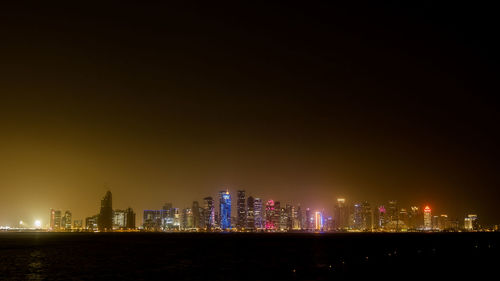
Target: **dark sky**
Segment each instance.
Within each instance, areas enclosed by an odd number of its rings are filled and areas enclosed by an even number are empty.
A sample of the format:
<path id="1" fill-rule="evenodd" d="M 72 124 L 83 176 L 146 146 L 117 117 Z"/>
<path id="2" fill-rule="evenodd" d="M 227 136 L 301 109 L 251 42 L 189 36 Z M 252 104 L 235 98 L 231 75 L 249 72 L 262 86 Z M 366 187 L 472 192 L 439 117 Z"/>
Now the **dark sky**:
<path id="1" fill-rule="evenodd" d="M 241 187 L 254 196 L 330 211 L 338 195 L 352 201 L 367 200 L 376 205 L 396 199 L 404 206 L 430 204 L 437 214 L 444 213 L 460 219 L 468 212 L 477 212 L 483 223 L 499 223 L 500 149 L 498 87 L 498 18 L 493 7 L 467 2 L 406 1 L 405 5 L 388 2 L 344 6 L 308 2 L 283 6 L 268 4 L 199 5 L 189 1 L 186 5 L 152 4 L 118 4 L 107 6 L 86 6 L 82 4 L 3 6 L 0 12 L 0 225 L 39 219 L 47 223 L 49 208 L 72 209 L 75 218 L 84 218 L 98 212 L 100 201 L 108 186 L 113 193 L 115 208 L 133 207 L 139 214 L 140 224 L 142 210 L 160 208 L 166 201 L 183 208 L 228 186 L 232 192 Z"/>

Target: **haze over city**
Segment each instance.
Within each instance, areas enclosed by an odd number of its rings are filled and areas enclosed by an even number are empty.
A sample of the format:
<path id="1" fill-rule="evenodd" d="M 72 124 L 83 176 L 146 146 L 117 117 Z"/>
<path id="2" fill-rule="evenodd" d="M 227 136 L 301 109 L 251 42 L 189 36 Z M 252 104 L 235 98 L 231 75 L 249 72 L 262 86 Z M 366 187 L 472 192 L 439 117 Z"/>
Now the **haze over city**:
<path id="1" fill-rule="evenodd" d="M 35 6 L 26 10 L 13 4 L 0 11 L 1 58 L 0 81 L 0 225 L 15 225 L 20 220 L 48 222 L 49 209 L 72 210 L 74 218 L 83 219 L 98 212 L 100 200 L 108 189 L 113 192 L 114 208 L 134 208 L 140 225 L 142 210 L 160 208 L 168 201 L 181 208 L 227 188 L 232 192 L 241 189 L 264 200 L 273 199 L 331 212 L 338 196 L 353 202 L 367 200 L 375 206 L 395 199 L 402 205 L 432 206 L 434 212 L 460 218 L 469 213 L 477 213 L 484 224 L 499 224 L 499 162 L 498 103 L 493 94 L 498 94 L 498 44 L 490 36 L 496 33 L 489 17 L 476 18 L 475 22 L 457 21 L 462 14 L 475 15 L 477 10 L 461 6 L 419 10 L 378 6 L 360 10 L 326 4 L 319 7 L 286 6 L 213 8 L 198 5 L 102 6 L 98 9 Z"/>

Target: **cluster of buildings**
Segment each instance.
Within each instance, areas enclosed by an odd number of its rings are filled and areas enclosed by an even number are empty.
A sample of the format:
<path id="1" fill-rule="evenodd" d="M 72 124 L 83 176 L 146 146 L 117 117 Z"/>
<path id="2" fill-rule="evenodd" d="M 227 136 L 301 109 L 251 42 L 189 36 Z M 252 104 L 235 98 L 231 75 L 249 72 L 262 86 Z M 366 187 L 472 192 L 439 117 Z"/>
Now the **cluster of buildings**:
<path id="1" fill-rule="evenodd" d="M 289 204 L 282 204 L 278 201 L 270 200 L 264 201 L 260 198 L 246 195 L 245 190 L 237 190 L 236 213 L 232 214 L 232 201 L 231 194 L 226 190 L 219 192 L 217 197 L 204 197 L 202 204 L 195 200 L 191 206 L 183 209 L 173 207 L 171 203 L 167 203 L 159 210 L 144 210 L 142 229 L 148 231 L 263 231 L 267 232 L 308 231 L 396 232 L 407 231 L 476 231 L 480 230 L 478 218 L 476 214 L 469 214 L 462 223 L 456 219 L 449 218 L 447 214 L 434 215 L 429 206 L 422 207 L 414 206 L 407 208 L 400 207 L 397 201 L 389 201 L 386 205 L 372 206 L 367 201 L 348 204 L 345 198 L 337 198 L 332 216 L 327 216 L 324 211 L 313 210 Z"/>
<path id="2" fill-rule="evenodd" d="M 49 231 L 106 231 L 129 230 L 136 230 L 135 220 L 136 222 L 136 215 L 131 207 L 124 210 L 118 210 L 120 209 L 113 210 L 112 205 L 112 195 L 109 190 L 101 201 L 100 213 L 85 219 L 85 226 L 82 224 L 82 220 L 74 220 L 72 226 L 71 221 L 72 216 L 70 211 L 66 211 L 64 215 L 61 218 L 61 211 L 57 210 L 51 209 L 49 224 Z"/>
<path id="3" fill-rule="evenodd" d="M 331 231 L 350 232 L 384 232 L 419 231 L 477 231 L 481 230 L 477 215 L 470 214 L 461 222 L 457 219 L 449 218 L 447 214 L 433 214 L 429 206 L 422 207 L 416 206 L 400 207 L 397 201 L 388 201 L 387 204 L 373 206 L 367 201 L 350 203 L 344 198 L 337 199 L 331 215 L 327 216 L 324 210 L 314 210 L 272 200 L 263 201 L 260 197 L 247 196 L 245 190 L 238 190 L 236 194 L 236 205 L 232 204 L 232 197 L 227 189 L 219 192 L 216 198 L 209 196 L 204 198 L 202 202 L 193 201 L 190 207 L 182 208 L 173 207 L 172 203 L 165 203 L 161 209 L 153 210 L 144 210 L 142 226 L 136 227 L 136 215 L 132 208 L 121 210 L 112 208 L 112 195 L 109 190 L 101 201 L 100 213 L 86 218 L 84 226 L 81 219 L 72 221 L 71 211 L 51 210 L 49 230 L 54 231 L 112 231 L 125 230 L 162 231 L 209 231 L 276 232 L 304 231 L 325 232 Z"/>

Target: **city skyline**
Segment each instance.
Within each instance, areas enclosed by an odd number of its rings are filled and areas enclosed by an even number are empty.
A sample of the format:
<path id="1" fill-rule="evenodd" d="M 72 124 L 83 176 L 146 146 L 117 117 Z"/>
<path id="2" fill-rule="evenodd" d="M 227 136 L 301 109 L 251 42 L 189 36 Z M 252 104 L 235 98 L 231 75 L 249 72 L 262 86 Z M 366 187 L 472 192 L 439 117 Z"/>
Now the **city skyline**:
<path id="1" fill-rule="evenodd" d="M 106 191 L 105 182 L 111 188 L 119 208 L 144 209 L 172 199 L 175 205 L 188 205 L 202 194 L 209 194 L 217 201 L 217 192 L 227 186 L 232 190 L 242 189 L 265 198 L 277 198 L 329 209 L 337 196 L 376 202 L 395 200 L 409 205 L 413 202 L 433 206 L 458 216 L 465 212 L 478 213 L 486 224 L 499 222 L 500 150 L 498 87 L 498 45 L 492 36 L 497 30 L 488 21 L 497 18 L 490 9 L 473 5 L 430 3 L 425 2 L 420 9 L 403 5 L 369 3 L 366 9 L 328 3 L 308 5 L 265 6 L 205 7 L 188 3 L 173 7 L 166 2 L 140 6 L 124 4 L 69 9 L 56 5 L 29 7 L 12 3 L 0 11 L 1 58 L 0 83 L 0 224 L 4 225 L 46 214 L 48 208 L 71 209 L 73 216 L 83 217 L 95 209 L 94 199 Z M 489 15 L 469 19 L 482 13 Z"/>
<path id="2" fill-rule="evenodd" d="M 13 228 L 40 228 L 50 230 L 80 230 L 109 231 L 116 230 L 117 220 L 121 221 L 120 225 L 128 229 L 140 229 L 158 231 L 164 231 L 164 216 L 170 218 L 169 230 L 186 230 L 186 224 L 192 225 L 193 229 L 208 231 L 213 231 L 217 229 L 221 231 L 252 229 L 251 225 L 255 225 L 255 230 L 301 230 L 340 231 L 344 230 L 385 231 L 400 231 L 417 230 L 426 231 L 445 230 L 444 224 L 452 230 L 466 229 L 479 229 L 477 213 L 469 212 L 456 216 L 444 210 L 436 210 L 434 206 L 414 204 L 405 206 L 396 200 L 389 200 L 380 204 L 364 200 L 350 200 L 343 197 L 337 197 L 331 211 L 315 206 L 310 206 L 284 201 L 247 196 L 245 190 L 233 191 L 237 195 L 235 204 L 232 203 L 231 194 L 228 188 L 218 192 L 218 199 L 216 203 L 210 196 L 203 199 L 202 205 L 196 200 L 192 201 L 192 207 L 180 207 L 170 202 L 164 203 L 161 210 L 144 209 L 144 217 L 138 217 L 131 207 L 124 209 L 112 209 L 112 193 L 108 190 L 101 201 L 101 206 L 97 215 L 73 220 L 71 210 L 62 211 L 51 208 L 48 222 L 37 217 L 33 222 L 22 220 L 12 226 L 1 226 Z M 487 225 L 482 222 L 481 228 L 497 229 L 498 224 Z M 285 205 L 289 222 L 282 222 Z M 414 221 L 418 214 L 420 222 Z M 294 213 L 294 219 L 290 217 Z M 188 216 L 191 221 L 187 222 Z M 176 219 L 174 223 L 174 212 Z M 298 222 L 293 221 L 298 218 Z"/>

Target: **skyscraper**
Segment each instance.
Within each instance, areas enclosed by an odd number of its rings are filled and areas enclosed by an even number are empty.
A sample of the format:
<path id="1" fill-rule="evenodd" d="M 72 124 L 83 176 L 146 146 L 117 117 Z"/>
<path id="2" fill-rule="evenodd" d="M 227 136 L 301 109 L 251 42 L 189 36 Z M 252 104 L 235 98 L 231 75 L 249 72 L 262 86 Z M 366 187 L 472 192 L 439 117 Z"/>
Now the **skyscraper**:
<path id="1" fill-rule="evenodd" d="M 98 224 L 99 231 L 112 231 L 113 223 L 113 218 L 112 199 L 112 195 L 110 191 L 107 191 L 107 192 L 104 197 L 101 201 L 101 207 L 99 215 Z"/>
<path id="2" fill-rule="evenodd" d="M 317 211 L 316 213 L 315 211 L 315 218 L 314 223 L 315 221 L 314 229 L 318 231 L 322 230 L 323 228 L 323 217 L 322 213 Z"/>
<path id="3" fill-rule="evenodd" d="M 130 229 L 135 229 L 136 225 L 136 215 L 132 208 L 128 207 L 130 208 L 127 208 L 125 212 L 126 212 L 126 221 L 125 228 Z"/>
<path id="4" fill-rule="evenodd" d="M 424 230 L 431 230 L 432 228 L 432 219 L 431 208 L 428 206 L 427 205 L 424 209 Z"/>
<path id="5" fill-rule="evenodd" d="M 254 201 L 254 210 L 255 224 L 255 228 L 258 229 L 263 229 L 264 227 L 264 225 L 262 213 L 262 200 L 259 198 L 255 198 Z"/>
<path id="6" fill-rule="evenodd" d="M 219 205 L 220 223 L 220 227 L 222 230 L 226 230 L 231 228 L 231 196 L 228 191 L 220 191 L 219 196 Z"/>
<path id="7" fill-rule="evenodd" d="M 60 210 L 55 210 L 54 215 L 54 230 L 60 230 L 62 226 L 61 221 L 62 223 L 62 215 Z"/>
<path id="8" fill-rule="evenodd" d="M 247 199 L 247 210 L 246 229 L 251 230 L 255 230 L 256 223 L 255 222 L 255 205 L 254 207 L 255 202 L 254 198 L 251 196 L 250 195 Z"/>
<path id="9" fill-rule="evenodd" d="M 193 201 L 192 206 L 193 222 L 193 228 L 199 229 L 197 228 L 202 228 L 203 222 L 202 224 L 201 212 L 198 201 Z"/>
<path id="10" fill-rule="evenodd" d="M 343 198 L 338 198 L 336 204 L 334 208 L 334 216 L 335 228 L 338 230 L 344 230 L 348 228 L 349 226 L 349 212 L 348 207 L 346 204 L 346 200 Z"/>
<path id="11" fill-rule="evenodd" d="M 268 230 L 275 230 L 276 228 L 275 221 L 274 223 L 275 211 L 275 204 L 274 200 L 268 200 L 266 204 L 265 211 L 265 229 Z"/>
<path id="12" fill-rule="evenodd" d="M 245 196 L 245 190 L 238 190 L 237 193 L 237 229 L 241 229 L 245 228 L 246 224 L 246 219 L 247 215 L 245 205 L 245 200 L 246 202 Z"/>
<path id="13" fill-rule="evenodd" d="M 205 225 L 206 229 L 210 231 L 211 230 L 215 227 L 215 218 L 214 201 L 212 197 L 205 197 L 204 200 L 204 205 L 205 221 Z"/>
<path id="14" fill-rule="evenodd" d="M 72 226 L 72 215 L 70 211 L 68 209 L 66 212 L 65 210 L 64 221 L 64 225 L 61 226 L 66 230 L 70 230 Z"/>
<path id="15" fill-rule="evenodd" d="M 311 210 L 308 208 L 306 208 L 305 215 L 305 229 L 308 230 L 314 229 L 313 228 L 313 224 L 314 218 L 312 217 Z"/>
<path id="16" fill-rule="evenodd" d="M 54 230 L 55 222 L 55 211 L 54 209 L 50 209 L 49 226 L 49 228 L 50 230 Z"/>
<path id="17" fill-rule="evenodd" d="M 383 230 L 384 229 L 385 229 L 387 223 L 387 219 L 385 206 L 379 206 L 378 211 L 378 220 L 377 225 L 378 223 L 378 228 Z"/>

